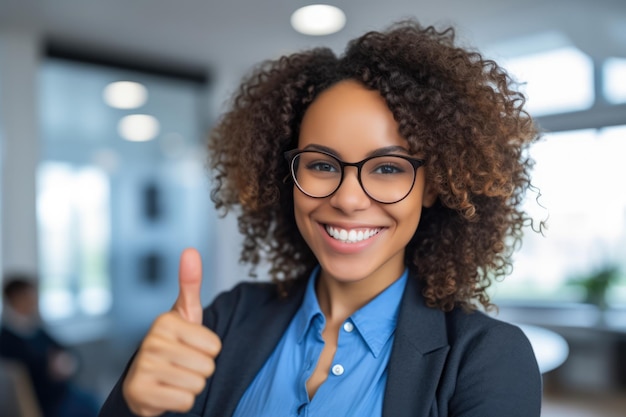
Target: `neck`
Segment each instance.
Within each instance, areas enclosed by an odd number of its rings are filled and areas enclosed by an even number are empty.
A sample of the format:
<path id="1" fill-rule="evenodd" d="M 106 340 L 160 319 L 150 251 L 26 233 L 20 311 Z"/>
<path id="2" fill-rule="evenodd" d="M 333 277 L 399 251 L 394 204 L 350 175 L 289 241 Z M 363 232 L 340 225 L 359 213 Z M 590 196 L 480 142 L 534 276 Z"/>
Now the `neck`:
<path id="1" fill-rule="evenodd" d="M 321 270 L 316 286 L 316 293 L 320 307 L 326 319 L 327 323 L 342 323 L 355 312 L 367 304 L 397 280 L 402 275 L 403 269 L 398 272 L 382 277 L 370 277 L 354 282 L 343 282 L 334 278 L 329 276 L 325 271 Z"/>

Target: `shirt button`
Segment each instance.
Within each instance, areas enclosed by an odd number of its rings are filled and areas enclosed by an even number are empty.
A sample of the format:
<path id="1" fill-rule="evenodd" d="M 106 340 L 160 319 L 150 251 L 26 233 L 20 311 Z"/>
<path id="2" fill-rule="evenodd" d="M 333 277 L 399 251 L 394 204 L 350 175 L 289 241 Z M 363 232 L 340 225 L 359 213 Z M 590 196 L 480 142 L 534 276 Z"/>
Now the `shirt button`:
<path id="1" fill-rule="evenodd" d="M 337 364 L 332 367 L 332 373 L 336 376 L 341 376 L 344 372 L 344 368 L 342 365 L 338 364 Z"/>
<path id="2" fill-rule="evenodd" d="M 345 324 L 344 322 L 343 328 L 345 331 L 349 333 L 353 331 L 354 329 L 354 325 L 350 322 L 346 322 Z"/>

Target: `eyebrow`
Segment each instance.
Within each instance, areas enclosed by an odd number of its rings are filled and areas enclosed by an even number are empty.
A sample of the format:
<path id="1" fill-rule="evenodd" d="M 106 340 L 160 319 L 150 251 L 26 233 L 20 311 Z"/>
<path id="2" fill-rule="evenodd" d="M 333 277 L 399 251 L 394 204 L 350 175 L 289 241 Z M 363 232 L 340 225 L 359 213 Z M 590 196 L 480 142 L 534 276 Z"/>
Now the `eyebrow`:
<path id="1" fill-rule="evenodd" d="M 379 156 L 392 154 L 396 153 L 400 153 L 410 155 L 409 151 L 405 147 L 394 145 L 376 149 L 368 153 L 365 157 Z M 340 157 L 339 153 L 333 149 L 322 145 L 310 144 L 305 147 L 304 150 L 319 150 L 331 154 L 335 156 Z"/>

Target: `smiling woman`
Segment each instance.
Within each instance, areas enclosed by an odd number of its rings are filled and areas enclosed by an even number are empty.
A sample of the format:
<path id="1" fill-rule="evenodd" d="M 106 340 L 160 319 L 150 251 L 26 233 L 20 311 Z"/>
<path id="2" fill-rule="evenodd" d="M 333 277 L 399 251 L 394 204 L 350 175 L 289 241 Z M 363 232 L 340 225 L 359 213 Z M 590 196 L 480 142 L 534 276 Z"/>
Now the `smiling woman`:
<path id="1" fill-rule="evenodd" d="M 156 416 L 170 410 L 192 416 L 269 416 L 294 415 L 471 417 L 539 417 L 542 383 L 531 345 L 520 328 L 491 318 L 477 309 L 491 307 L 486 288 L 511 269 L 510 253 L 521 239 L 521 227 L 532 220 L 519 206 L 530 184 L 527 148 L 538 136 L 532 121 L 523 108 L 524 101 L 505 71 L 479 54 L 456 46 L 453 29 L 441 31 L 407 20 L 383 32 L 370 32 L 350 42 L 344 54 L 338 57 L 329 49 L 316 49 L 266 62 L 244 81 L 229 110 L 218 122 L 208 141 L 215 184 L 212 197 L 218 209 L 238 211 L 239 230 L 245 235 L 241 259 L 255 266 L 267 260 L 274 283 L 245 283 L 220 296 L 203 311 L 199 298 L 202 264 L 196 251 L 186 250 L 181 258 L 179 295 L 172 310 L 158 317 L 103 409 L 102 416 Z"/>
<path id="2" fill-rule="evenodd" d="M 382 97 L 377 91 L 369 90 L 355 80 L 340 81 L 319 95 L 306 112 L 300 128 L 298 149 L 327 149 L 335 155 L 350 161 L 366 158 L 363 167 L 359 170 L 343 168 L 341 178 L 322 198 L 312 198 L 308 193 L 294 193 L 294 214 L 299 231 L 321 266 L 321 275 L 332 277 L 333 284 L 327 279 L 321 279 L 318 290 L 326 293 L 323 283 L 331 285 L 350 282 L 359 283 L 368 299 L 385 289 L 401 275 L 405 267 L 404 251 L 418 226 L 422 206 L 432 206 L 436 197 L 434 190 L 426 185 L 424 170 L 417 170 L 419 163 L 414 166 L 404 158 L 410 154 L 408 141 L 400 136 L 397 123 Z M 355 238 L 360 230 L 370 237 L 357 242 L 347 239 L 352 233 Z M 316 177 L 300 184 L 315 189 L 311 182 L 329 182 Z M 365 301 L 350 297 L 356 311 Z M 379 174 L 380 165 L 395 169 L 391 173 Z M 292 169 L 292 173 L 298 173 L 296 180 L 301 179 L 303 174 Z M 382 160 L 371 168 L 369 162 Z M 331 298 L 330 294 L 325 294 L 323 298 Z M 394 160 L 402 161 L 391 166 Z"/>

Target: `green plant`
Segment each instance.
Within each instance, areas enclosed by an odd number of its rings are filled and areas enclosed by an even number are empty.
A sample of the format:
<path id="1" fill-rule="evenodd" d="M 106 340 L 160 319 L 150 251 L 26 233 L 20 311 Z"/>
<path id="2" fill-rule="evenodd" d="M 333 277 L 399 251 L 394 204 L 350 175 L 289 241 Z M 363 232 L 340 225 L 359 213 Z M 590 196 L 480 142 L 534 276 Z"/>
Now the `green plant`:
<path id="1" fill-rule="evenodd" d="M 607 308 L 607 294 L 611 286 L 619 280 L 620 276 L 620 271 L 618 267 L 613 265 L 610 265 L 599 269 L 586 276 L 569 280 L 569 284 L 581 287 L 585 290 L 585 297 L 584 302 L 595 305 L 602 309 Z"/>

